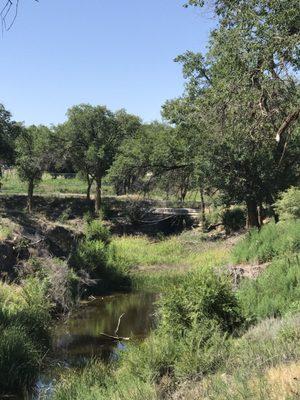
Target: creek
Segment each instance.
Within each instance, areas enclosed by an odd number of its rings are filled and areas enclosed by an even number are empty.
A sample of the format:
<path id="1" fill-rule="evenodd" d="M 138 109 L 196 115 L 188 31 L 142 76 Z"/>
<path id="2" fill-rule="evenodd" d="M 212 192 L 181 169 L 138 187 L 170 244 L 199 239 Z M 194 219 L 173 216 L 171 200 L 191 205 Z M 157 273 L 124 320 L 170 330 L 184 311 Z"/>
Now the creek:
<path id="1" fill-rule="evenodd" d="M 126 341 L 118 340 L 112 340 L 100 334 L 105 334 L 115 336 L 115 331 L 121 315 L 120 323 L 117 336 L 137 342 L 145 338 L 155 326 L 155 305 L 158 295 L 152 293 L 132 292 L 134 293 L 118 294 L 94 298 L 90 301 L 81 302 L 79 307 L 65 320 L 54 325 L 52 332 L 52 346 L 51 353 L 47 358 L 47 367 L 40 375 L 33 395 L 29 396 L 30 400 L 50 399 L 56 382 L 60 374 L 69 369 L 80 369 L 93 359 L 98 358 L 105 362 L 118 359 L 118 351 L 122 351 L 126 346 Z"/>

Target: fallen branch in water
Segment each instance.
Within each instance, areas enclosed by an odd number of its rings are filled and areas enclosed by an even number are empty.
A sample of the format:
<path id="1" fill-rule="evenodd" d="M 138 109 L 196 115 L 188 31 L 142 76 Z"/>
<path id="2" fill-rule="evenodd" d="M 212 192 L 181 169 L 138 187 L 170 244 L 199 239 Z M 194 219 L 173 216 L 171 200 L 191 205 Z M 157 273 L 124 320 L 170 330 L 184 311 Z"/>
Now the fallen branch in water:
<path id="1" fill-rule="evenodd" d="M 100 333 L 100 335 L 108 338 L 113 340 L 120 341 L 128 341 L 131 339 L 128 337 L 122 337 L 118 336 L 118 332 L 120 325 L 122 317 L 126 314 L 124 313 L 122 314 L 121 314 L 118 320 L 118 322 L 117 326 L 115 330 L 115 336 L 106 334 L 107 333 Z"/>
<path id="2" fill-rule="evenodd" d="M 126 337 L 114 336 L 103 333 L 100 333 L 100 335 L 108 338 L 113 340 L 120 341 L 129 341 L 130 339 L 130 337 Z"/>

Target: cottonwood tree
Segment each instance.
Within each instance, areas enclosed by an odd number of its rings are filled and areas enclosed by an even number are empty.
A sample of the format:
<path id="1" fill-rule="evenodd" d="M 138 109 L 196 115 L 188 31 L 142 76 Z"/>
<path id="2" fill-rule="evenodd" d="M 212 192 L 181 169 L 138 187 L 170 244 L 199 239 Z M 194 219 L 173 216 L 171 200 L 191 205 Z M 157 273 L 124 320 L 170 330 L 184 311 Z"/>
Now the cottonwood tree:
<path id="1" fill-rule="evenodd" d="M 207 55 L 188 52 L 176 59 L 183 64 L 183 72 L 188 82 L 185 101 L 192 105 L 186 114 L 185 123 L 194 127 L 198 125 L 198 134 L 201 138 L 201 145 L 199 149 L 199 158 L 205 160 L 209 165 L 211 183 L 231 197 L 234 202 L 246 201 L 248 213 L 248 226 L 260 226 L 257 205 L 263 202 L 272 204 L 278 192 L 296 181 L 298 172 L 297 161 L 299 157 L 299 85 L 293 70 L 299 70 L 299 44 L 300 34 L 299 27 L 300 13 L 298 1 L 237 0 L 231 1 L 214 1 L 220 20 L 219 27 L 212 34 Z M 203 5 L 203 1 L 190 1 L 195 5 Z"/>
<path id="2" fill-rule="evenodd" d="M 193 180 L 193 163 L 192 156 L 195 146 L 194 136 L 189 131 L 184 133 L 183 131 L 166 124 L 156 123 L 144 124 L 135 136 L 127 139 L 121 145 L 115 161 L 112 166 L 109 173 L 109 178 L 116 188 L 122 187 L 121 193 L 126 193 L 136 191 L 141 191 L 145 194 L 155 187 L 165 190 L 168 193 L 177 194 L 183 202 L 188 190 L 192 188 Z"/>
<path id="3" fill-rule="evenodd" d="M 128 130 L 133 131 L 136 129 L 131 125 L 135 126 L 140 124 L 139 120 L 135 117 L 127 114 L 123 111 L 116 114 L 116 115 L 104 106 L 92 106 L 88 104 L 82 104 L 69 109 L 67 113 L 68 119 L 64 127 L 66 133 L 67 143 L 67 151 L 70 153 L 73 164 L 77 171 L 84 173 L 88 180 L 88 196 L 92 180 L 96 182 L 96 187 L 95 210 L 98 214 L 101 204 L 101 192 L 102 180 L 105 175 L 112 164 L 117 151 L 122 141 L 127 134 Z"/>
<path id="4" fill-rule="evenodd" d="M 32 212 L 33 204 L 33 194 L 35 186 L 39 183 L 42 178 L 43 173 L 51 161 L 52 154 L 49 150 L 50 146 L 50 130 L 45 126 L 37 126 L 33 125 L 27 128 L 23 127 L 15 142 L 16 150 L 16 162 L 17 168 L 20 178 L 28 184 L 28 191 L 27 208 L 29 212 Z"/>

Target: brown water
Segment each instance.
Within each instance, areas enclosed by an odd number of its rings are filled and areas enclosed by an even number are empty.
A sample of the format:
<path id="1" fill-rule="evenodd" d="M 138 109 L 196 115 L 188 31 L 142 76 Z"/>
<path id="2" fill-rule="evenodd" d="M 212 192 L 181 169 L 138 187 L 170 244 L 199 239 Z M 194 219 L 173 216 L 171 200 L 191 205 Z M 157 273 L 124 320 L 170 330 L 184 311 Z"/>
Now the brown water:
<path id="1" fill-rule="evenodd" d="M 52 351 L 49 357 L 49 366 L 41 375 L 37 383 L 36 392 L 31 399 L 50 398 L 56 380 L 60 373 L 67 369 L 80 367 L 84 365 L 93 358 L 97 357 L 105 361 L 110 360 L 117 359 L 117 350 L 121 351 L 126 345 L 126 341 L 114 341 L 100 335 L 103 333 L 114 336 L 119 318 L 124 312 L 118 332 L 118 336 L 123 337 L 130 337 L 132 341 L 137 341 L 146 337 L 153 328 L 155 324 L 155 302 L 157 299 L 157 295 L 149 293 L 131 293 L 127 294 L 117 294 L 109 296 L 95 298 L 94 300 L 82 303 L 70 316 L 67 320 L 57 324 L 53 329 Z"/>

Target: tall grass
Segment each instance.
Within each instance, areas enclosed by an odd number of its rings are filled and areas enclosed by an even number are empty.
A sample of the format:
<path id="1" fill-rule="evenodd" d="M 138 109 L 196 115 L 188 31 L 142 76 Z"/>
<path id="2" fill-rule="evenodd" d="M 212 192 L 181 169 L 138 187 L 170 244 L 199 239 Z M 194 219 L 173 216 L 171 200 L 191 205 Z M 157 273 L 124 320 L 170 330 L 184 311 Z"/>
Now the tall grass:
<path id="1" fill-rule="evenodd" d="M 268 268 L 255 280 L 246 280 L 241 286 L 238 292 L 239 303 L 243 310 L 244 315 L 250 320 L 260 319 L 267 317 L 284 315 L 285 313 L 300 310 L 300 261 L 298 255 L 289 257 L 285 257 L 281 259 L 274 260 Z"/>
<path id="2" fill-rule="evenodd" d="M 34 278 L 24 283 L 22 287 L 0 283 L 0 327 L 1 331 L 0 340 L 0 394 L 14 393 L 20 391 L 31 384 L 37 373 L 44 353 L 49 343 L 50 305 L 45 297 L 45 292 L 42 284 Z"/>
<path id="3" fill-rule="evenodd" d="M 186 267 L 198 267 L 204 265 L 216 266 L 224 264 L 229 258 L 229 248 L 225 245 L 217 244 L 200 239 L 194 243 L 185 240 L 184 234 L 181 236 L 175 236 L 158 241 L 153 241 L 146 237 L 142 237 L 126 236 L 114 239 L 113 243 L 116 249 L 116 253 L 121 257 L 125 258 L 132 267 L 143 266 L 151 266 L 156 265 L 157 267 L 161 266 Z"/>
<path id="4" fill-rule="evenodd" d="M 233 262 L 247 262 L 251 261 L 264 262 L 269 261 L 274 257 L 286 254 L 290 254 L 300 251 L 300 220 L 281 222 L 277 224 L 273 223 L 269 223 L 260 230 L 254 230 L 250 231 L 246 238 L 238 243 L 233 252 Z"/>

